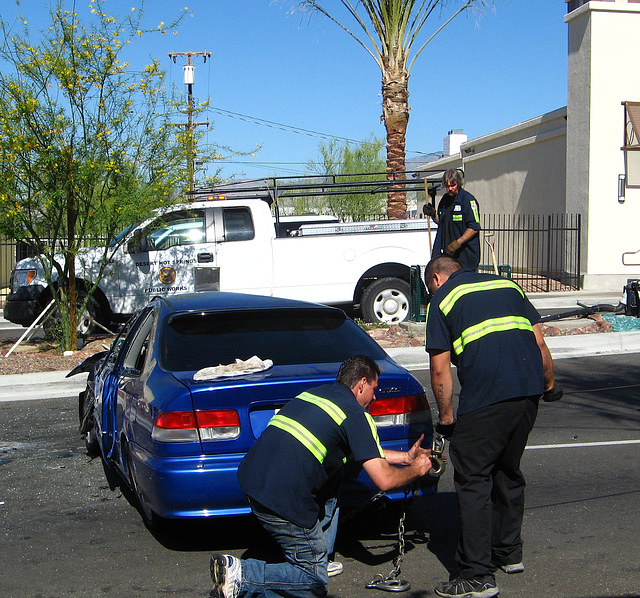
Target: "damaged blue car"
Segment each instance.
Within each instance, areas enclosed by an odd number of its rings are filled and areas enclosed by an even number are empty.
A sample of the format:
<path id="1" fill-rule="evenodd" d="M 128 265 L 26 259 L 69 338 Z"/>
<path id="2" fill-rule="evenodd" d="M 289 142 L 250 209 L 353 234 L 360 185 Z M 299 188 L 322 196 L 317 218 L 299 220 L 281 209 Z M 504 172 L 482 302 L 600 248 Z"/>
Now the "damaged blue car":
<path id="1" fill-rule="evenodd" d="M 276 412 L 289 400 L 308 388 L 335 380 L 341 362 L 354 354 L 364 354 L 375 360 L 382 369 L 375 401 L 370 406 L 384 449 L 407 450 L 423 432 L 425 448 L 432 443 L 432 417 L 422 385 L 408 372 L 393 361 L 378 344 L 339 309 L 298 301 L 236 293 L 209 292 L 154 299 L 127 322 L 108 350 L 91 357 L 68 375 L 89 371 L 86 389 L 79 396 L 80 429 L 89 453 L 99 454 L 108 473 L 116 473 L 133 492 L 142 515 L 148 525 L 170 518 L 235 516 L 251 512 L 236 479 L 237 466 Z M 377 490 L 359 466 L 350 468 L 343 489 L 343 502 L 353 504 L 368 500 Z M 421 481 L 423 492 L 434 492 L 437 480 L 428 476 Z M 391 499 L 403 498 L 402 489 L 388 494 Z"/>

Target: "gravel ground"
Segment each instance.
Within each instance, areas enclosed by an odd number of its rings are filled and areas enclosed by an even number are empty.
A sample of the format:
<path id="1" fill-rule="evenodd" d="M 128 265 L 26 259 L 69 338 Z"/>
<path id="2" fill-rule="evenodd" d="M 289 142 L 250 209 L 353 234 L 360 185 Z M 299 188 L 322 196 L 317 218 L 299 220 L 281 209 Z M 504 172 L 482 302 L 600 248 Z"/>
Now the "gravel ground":
<path id="1" fill-rule="evenodd" d="M 104 344 L 108 347 L 111 342 L 111 337 L 102 337 L 95 340 L 90 337 L 82 350 L 76 351 L 70 356 L 64 356 L 55 343 L 44 341 L 31 341 L 21 344 L 9 357 L 5 357 L 7 353 L 15 343 L 15 340 L 7 339 L 0 339 L 0 375 L 13 374 L 21 374 L 35 372 L 70 370 L 90 356 L 97 352 L 104 350 Z"/>

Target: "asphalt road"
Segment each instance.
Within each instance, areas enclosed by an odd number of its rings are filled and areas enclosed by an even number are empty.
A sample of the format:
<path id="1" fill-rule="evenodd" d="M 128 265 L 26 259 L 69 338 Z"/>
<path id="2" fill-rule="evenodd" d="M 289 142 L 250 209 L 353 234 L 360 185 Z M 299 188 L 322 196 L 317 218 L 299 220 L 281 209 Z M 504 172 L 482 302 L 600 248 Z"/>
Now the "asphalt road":
<path id="1" fill-rule="evenodd" d="M 155 536 L 145 528 L 126 491 L 110 488 L 99 460 L 89 460 L 77 431 L 77 406 L 72 399 L 41 400 L 0 403 L 0 517 L 3 525 L 0 546 L 0 596 L 10 598 L 187 596 L 205 598 L 211 593 L 207 562 L 212 551 L 277 558 L 277 550 L 250 517 L 182 524 Z M 561 403 L 541 404 L 538 420 L 523 460 L 528 489 L 524 527 L 526 572 L 516 576 L 497 575 L 501 596 L 517 598 L 615 598 L 640 596 L 640 559 L 637 546 L 640 535 L 640 372 L 638 354 L 557 360 L 556 374 L 566 393 Z M 405 526 L 407 552 L 400 575 L 413 585 L 404 595 L 410 598 L 433 596 L 433 587 L 448 576 L 447 567 L 452 564 L 458 522 L 450 468 L 441 479 L 439 495 L 416 499 L 409 507 Z M 377 574 L 389 574 L 396 548 L 397 510 L 368 510 L 341 524 L 337 547 L 346 572 L 330 581 L 330 596 L 349 598 L 383 596 L 387 594 L 364 587 Z M 427 370 L 414 373 L 427 385 Z"/>

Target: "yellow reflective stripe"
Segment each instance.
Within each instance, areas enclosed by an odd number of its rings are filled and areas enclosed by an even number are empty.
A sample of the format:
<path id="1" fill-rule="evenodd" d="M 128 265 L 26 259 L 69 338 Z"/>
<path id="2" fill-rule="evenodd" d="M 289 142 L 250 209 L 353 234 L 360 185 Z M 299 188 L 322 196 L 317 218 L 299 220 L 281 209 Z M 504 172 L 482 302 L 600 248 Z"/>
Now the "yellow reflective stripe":
<path id="1" fill-rule="evenodd" d="M 462 221 L 462 214 L 453 214 L 452 217 L 452 221 Z"/>
<path id="2" fill-rule="evenodd" d="M 468 344 L 492 333 L 519 329 L 533 332 L 532 324 L 526 318 L 519 316 L 505 316 L 507 317 L 489 319 L 468 328 L 463 331 L 461 335 L 453 344 L 453 348 L 456 355 L 460 355 Z"/>
<path id="3" fill-rule="evenodd" d="M 380 457 L 385 459 L 385 454 L 380 442 L 377 430 L 377 427 L 373 418 L 368 412 L 365 412 L 365 417 L 370 426 L 372 434 L 374 438 L 379 451 Z"/>
<path id="4" fill-rule="evenodd" d="M 313 434 L 298 422 L 288 417 L 277 414 L 271 418 L 268 424 L 277 427 L 290 434 L 311 452 L 316 459 L 322 464 L 327 454 L 327 449 Z"/>
<path id="5" fill-rule="evenodd" d="M 470 203 L 472 211 L 474 215 L 474 217 L 477 223 L 479 223 L 479 209 L 477 201 L 471 201 Z"/>
<path id="6" fill-rule="evenodd" d="M 300 399 L 306 401 L 315 405 L 327 413 L 334 421 L 337 425 L 341 425 L 346 418 L 346 415 L 342 409 L 334 403 L 325 398 L 314 395 L 308 392 L 304 392 L 297 396 Z"/>
<path id="7" fill-rule="evenodd" d="M 517 290 L 524 298 L 524 293 L 517 284 L 507 279 L 492 279 L 484 282 L 476 282 L 458 285 L 440 302 L 439 306 L 442 312 L 446 317 L 459 298 L 470 293 L 499 289 L 511 288 Z"/>

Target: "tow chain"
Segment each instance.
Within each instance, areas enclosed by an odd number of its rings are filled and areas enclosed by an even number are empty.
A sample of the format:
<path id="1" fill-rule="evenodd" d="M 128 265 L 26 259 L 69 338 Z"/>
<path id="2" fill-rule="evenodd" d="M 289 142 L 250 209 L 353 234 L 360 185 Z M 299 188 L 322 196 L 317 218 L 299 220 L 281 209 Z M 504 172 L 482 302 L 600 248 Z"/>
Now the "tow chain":
<path id="1" fill-rule="evenodd" d="M 376 589 L 393 592 L 403 592 L 408 590 L 412 587 L 409 582 L 398 578 L 401 571 L 401 565 L 405 555 L 405 530 L 404 525 L 406 514 L 406 509 L 409 497 L 412 492 L 411 486 L 409 485 L 404 488 L 404 497 L 402 503 L 402 508 L 398 526 L 398 554 L 393 561 L 394 568 L 387 577 L 379 574 L 368 584 L 364 587 L 368 589 Z"/>
<path id="2" fill-rule="evenodd" d="M 405 554 L 405 528 L 404 526 L 409 495 L 417 491 L 417 487 L 415 483 L 405 487 L 398 527 L 398 556 L 393 560 L 394 569 L 385 577 L 379 573 L 371 582 L 365 586 L 368 589 L 377 589 L 392 592 L 402 592 L 407 591 L 411 588 L 411 584 L 406 580 L 398 579 L 401 572 L 401 567 Z M 442 455 L 444 453 L 446 442 L 442 435 L 434 432 L 433 438 L 431 455 L 432 467 L 428 473 L 431 477 L 439 478 L 445 471 L 446 463 Z M 378 495 L 375 496 L 373 500 L 377 499 Z"/>

